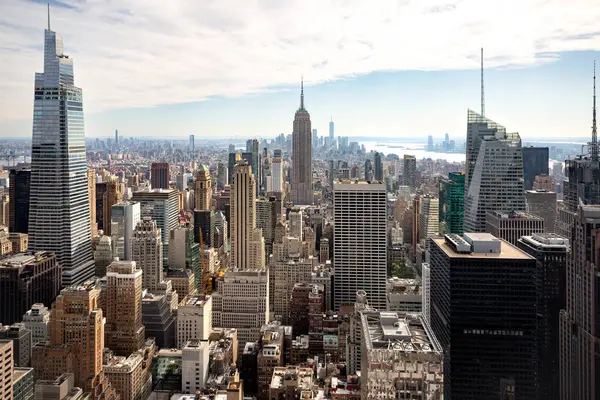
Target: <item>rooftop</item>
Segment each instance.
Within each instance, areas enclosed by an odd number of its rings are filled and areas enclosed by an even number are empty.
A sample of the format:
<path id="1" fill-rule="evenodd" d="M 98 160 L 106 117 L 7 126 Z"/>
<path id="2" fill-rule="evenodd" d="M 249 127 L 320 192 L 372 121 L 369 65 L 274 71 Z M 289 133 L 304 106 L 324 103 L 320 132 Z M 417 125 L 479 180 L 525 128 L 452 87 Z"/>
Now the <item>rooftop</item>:
<path id="1" fill-rule="evenodd" d="M 477 242 L 479 240 L 488 241 L 493 239 L 499 242 L 499 251 L 491 252 L 480 252 L 469 250 L 465 252 L 459 249 L 458 251 L 453 245 L 449 243 L 447 239 L 450 235 L 448 235 L 444 238 L 430 238 L 450 258 L 461 258 L 484 259 L 532 259 L 534 258 L 504 240 L 495 238 L 494 236 L 488 233 L 468 233 L 469 236 Z"/>
<path id="2" fill-rule="evenodd" d="M 512 219 L 510 220 L 518 219 L 537 220 L 541 220 L 542 218 L 538 216 L 530 214 L 526 212 L 513 210 L 514 211 L 488 211 L 488 214 L 500 219 Z"/>
<path id="3" fill-rule="evenodd" d="M 530 236 L 523 236 L 520 240 L 537 247 L 546 248 L 560 248 L 565 249 L 569 247 L 569 240 L 557 234 L 553 233 L 542 233 L 540 234 L 534 234 Z"/>
<path id="4" fill-rule="evenodd" d="M 313 369 L 309 368 L 289 367 L 276 367 L 273 372 L 270 388 L 275 389 L 282 389 L 286 386 L 291 385 L 302 390 L 311 390 L 313 387 L 313 383 L 312 379 L 313 375 Z"/>

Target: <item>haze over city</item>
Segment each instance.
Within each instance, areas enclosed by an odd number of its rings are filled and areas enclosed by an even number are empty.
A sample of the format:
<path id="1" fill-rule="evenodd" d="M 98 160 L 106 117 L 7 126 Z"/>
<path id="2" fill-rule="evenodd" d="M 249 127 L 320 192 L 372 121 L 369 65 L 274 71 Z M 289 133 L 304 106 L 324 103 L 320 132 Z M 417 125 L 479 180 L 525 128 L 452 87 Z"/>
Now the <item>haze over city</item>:
<path id="1" fill-rule="evenodd" d="M 68 54 L 77 60 L 76 79 L 85 90 L 86 137 L 110 136 L 117 127 L 124 136 L 183 137 L 191 133 L 201 137 L 271 137 L 291 130 L 289 111 L 297 105 L 300 76 L 304 75 L 307 104 L 315 128 L 324 133 L 332 116 L 339 133 L 347 136 L 420 137 L 464 134 L 466 109 L 480 110 L 479 48 L 485 48 L 485 69 L 486 115 L 504 122 L 509 130 L 520 132 L 523 139 L 583 137 L 589 132 L 592 62 L 599 56 L 600 38 L 596 23 L 600 18 L 600 3 L 590 0 L 562 2 L 524 1 L 485 2 L 472 0 L 459 1 L 379 2 L 344 1 L 165 2 L 136 0 L 116 2 L 51 1 L 51 25 L 64 35 Z M 32 73 L 42 71 L 42 40 L 47 21 L 46 2 L 11 0 L 0 3 L 0 77 L 0 108 L 0 137 L 27 137 L 31 134 L 32 96 Z"/>

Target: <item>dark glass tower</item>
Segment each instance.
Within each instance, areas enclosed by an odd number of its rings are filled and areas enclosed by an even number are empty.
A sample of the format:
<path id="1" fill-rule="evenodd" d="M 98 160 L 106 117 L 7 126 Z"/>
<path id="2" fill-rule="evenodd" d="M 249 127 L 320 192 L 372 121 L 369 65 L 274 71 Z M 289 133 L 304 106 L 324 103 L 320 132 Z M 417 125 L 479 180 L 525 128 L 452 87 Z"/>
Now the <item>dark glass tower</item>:
<path id="1" fill-rule="evenodd" d="M 11 232 L 28 233 L 29 219 L 30 195 L 31 169 L 11 169 L 9 177 L 9 199 L 9 231 Z"/>
<path id="2" fill-rule="evenodd" d="M 543 174 L 548 175 L 549 171 L 549 147 L 523 147 L 524 186 L 525 190 L 530 190 L 533 188 L 533 184 L 536 175 L 540 175 Z"/>
<path id="3" fill-rule="evenodd" d="M 448 178 L 440 180 L 439 187 L 439 219 L 440 229 L 445 233 L 450 233 L 463 234 L 464 208 L 464 197 L 465 177 L 464 173 L 455 172 L 448 174 Z"/>
<path id="4" fill-rule="evenodd" d="M 376 181 L 383 182 L 383 175 L 384 177 L 383 168 L 382 153 L 376 152 L 375 151 L 374 160 L 374 178 Z"/>

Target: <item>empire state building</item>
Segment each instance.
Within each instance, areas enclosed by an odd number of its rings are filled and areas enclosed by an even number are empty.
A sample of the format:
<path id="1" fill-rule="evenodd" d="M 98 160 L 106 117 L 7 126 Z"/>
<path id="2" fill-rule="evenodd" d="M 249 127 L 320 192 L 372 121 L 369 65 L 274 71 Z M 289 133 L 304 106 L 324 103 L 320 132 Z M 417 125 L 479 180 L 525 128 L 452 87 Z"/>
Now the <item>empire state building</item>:
<path id="1" fill-rule="evenodd" d="M 293 124 L 292 145 L 292 180 L 291 184 L 292 194 L 292 200 L 295 205 L 311 205 L 314 201 L 314 194 L 312 184 L 312 135 L 310 115 L 304 106 L 303 81 L 301 87 L 301 100 L 299 109 L 296 111 Z"/>

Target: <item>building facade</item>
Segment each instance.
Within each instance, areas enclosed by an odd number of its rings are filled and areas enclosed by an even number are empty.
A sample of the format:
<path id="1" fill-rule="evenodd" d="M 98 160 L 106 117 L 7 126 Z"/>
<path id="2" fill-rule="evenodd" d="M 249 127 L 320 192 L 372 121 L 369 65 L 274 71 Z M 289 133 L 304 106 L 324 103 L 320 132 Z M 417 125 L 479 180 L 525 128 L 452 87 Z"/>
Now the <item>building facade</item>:
<path id="1" fill-rule="evenodd" d="M 487 232 L 498 238 L 503 239 L 516 246 L 519 239 L 523 236 L 529 236 L 533 234 L 545 233 L 545 220 L 540 217 L 521 211 L 500 211 L 489 211 L 486 216 L 486 232 Z"/>
<path id="2" fill-rule="evenodd" d="M 111 243 L 113 247 L 113 255 L 121 260 L 131 260 L 131 241 L 134 230 L 141 218 L 141 214 L 140 203 L 136 202 L 122 202 L 111 206 Z"/>
<path id="3" fill-rule="evenodd" d="M 439 214 L 440 234 L 452 233 L 463 234 L 464 212 L 464 199 L 465 177 L 464 173 L 454 172 L 448 174 L 448 178 L 441 179 L 439 185 Z"/>
<path id="4" fill-rule="evenodd" d="M 30 195 L 31 169 L 23 168 L 18 169 L 11 169 L 9 175 L 9 223 L 8 221 L 9 232 L 28 233 L 29 219 Z"/>
<path id="5" fill-rule="evenodd" d="M 170 178 L 170 174 L 169 163 L 163 162 L 156 162 L 151 165 L 150 179 L 151 177 L 151 185 L 152 189 L 169 189 Z"/>
<path id="6" fill-rule="evenodd" d="M 300 108 L 296 111 L 293 124 L 292 143 L 293 148 L 292 153 L 292 177 L 291 181 L 292 197 L 292 202 L 297 205 L 310 205 L 314 203 L 314 196 L 312 184 L 312 147 L 311 124 L 310 115 L 304 106 L 304 98 L 303 85 L 302 83 Z"/>

